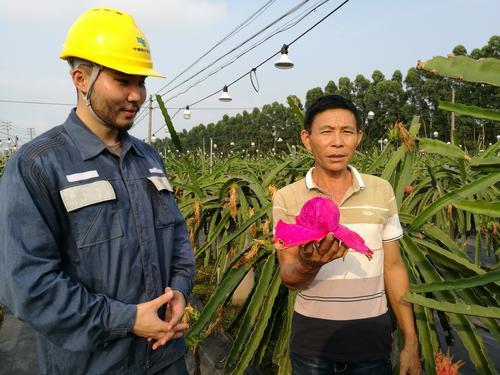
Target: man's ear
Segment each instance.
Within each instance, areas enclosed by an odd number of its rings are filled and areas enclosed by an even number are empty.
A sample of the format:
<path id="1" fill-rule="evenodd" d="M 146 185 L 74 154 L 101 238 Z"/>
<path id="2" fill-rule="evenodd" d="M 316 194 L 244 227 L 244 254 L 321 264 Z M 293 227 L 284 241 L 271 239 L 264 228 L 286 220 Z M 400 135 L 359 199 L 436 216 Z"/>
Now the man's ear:
<path id="1" fill-rule="evenodd" d="M 300 134 L 301 140 L 304 146 L 310 151 L 311 151 L 311 148 L 309 140 L 310 135 L 308 131 L 304 129 L 303 129 Z"/>
<path id="2" fill-rule="evenodd" d="M 81 92 L 85 95 L 87 91 L 88 79 L 89 75 L 86 68 L 81 65 L 78 67 L 73 69 L 70 74 L 73 82 L 77 90 Z"/>
<path id="3" fill-rule="evenodd" d="M 360 142 L 361 143 L 363 136 L 363 131 L 361 130 L 358 131 L 357 140 L 356 147 L 359 146 Z"/>

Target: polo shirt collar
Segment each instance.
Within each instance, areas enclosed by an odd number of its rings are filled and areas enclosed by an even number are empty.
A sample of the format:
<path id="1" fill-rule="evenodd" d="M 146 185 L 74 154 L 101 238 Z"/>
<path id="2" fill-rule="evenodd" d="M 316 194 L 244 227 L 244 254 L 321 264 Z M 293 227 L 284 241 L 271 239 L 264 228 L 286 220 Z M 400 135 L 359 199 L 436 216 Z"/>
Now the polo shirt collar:
<path id="1" fill-rule="evenodd" d="M 359 172 L 354 166 L 350 165 L 348 165 L 348 169 L 350 170 L 353 177 L 353 191 L 356 192 L 360 190 L 364 190 L 365 188 L 365 184 L 360 173 Z M 305 179 L 306 186 L 308 190 L 315 189 L 319 189 L 315 184 L 312 177 L 312 172 L 314 168 L 315 167 L 311 167 L 306 174 Z"/>
<path id="2" fill-rule="evenodd" d="M 83 160 L 87 160 L 96 156 L 106 149 L 106 145 L 93 133 L 90 130 L 79 118 L 76 114 L 76 109 L 73 108 L 63 126 L 67 133 L 82 156 Z M 120 138 L 122 150 L 126 153 L 132 148 L 140 156 L 144 157 L 144 155 L 138 146 L 134 142 L 133 138 L 126 132 L 122 133 Z"/>

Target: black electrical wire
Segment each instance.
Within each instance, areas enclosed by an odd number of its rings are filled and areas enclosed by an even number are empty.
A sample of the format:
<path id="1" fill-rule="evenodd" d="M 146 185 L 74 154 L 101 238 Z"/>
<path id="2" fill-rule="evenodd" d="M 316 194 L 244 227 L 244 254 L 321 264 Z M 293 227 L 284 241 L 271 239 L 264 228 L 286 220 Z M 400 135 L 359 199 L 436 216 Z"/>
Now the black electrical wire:
<path id="1" fill-rule="evenodd" d="M 277 34 L 287 30 L 291 28 L 296 25 L 306 17 L 313 12 L 330 0 L 323 0 L 318 3 L 314 6 L 288 23 L 282 26 L 276 30 L 235 57 L 231 60 L 218 67 L 199 80 L 170 97 L 164 101 L 168 102 L 186 93 L 190 90 L 217 73 L 233 63 L 250 51 L 257 47 Z"/>
<path id="2" fill-rule="evenodd" d="M 161 94 L 162 97 L 176 89 L 203 72 L 211 67 L 219 61 L 232 53 L 274 25 L 299 9 L 310 0 L 304 0 L 299 4 L 293 7 L 285 13 L 260 30 L 232 49 L 209 64 L 180 83 L 165 92 L 166 93 Z"/>
<path id="3" fill-rule="evenodd" d="M 0 102 L 18 104 L 28 104 L 47 105 L 67 106 L 75 106 L 75 104 L 63 103 L 50 102 L 30 101 L 23 101 L 0 99 Z"/>
<path id="4" fill-rule="evenodd" d="M 336 12 L 347 3 L 351 0 L 346 0 L 335 8 L 325 16 L 318 21 L 305 31 L 289 43 L 286 45 L 290 46 L 296 42 L 316 27 L 325 20 Z M 252 70 L 258 68 L 279 54 L 281 53 L 278 51 L 260 63 L 249 71 L 245 73 L 230 83 L 226 84 L 227 87 L 229 87 L 237 82 L 246 76 L 251 73 Z M 215 95 L 221 91 L 221 89 L 220 89 L 188 105 L 191 107 Z"/>
<path id="5" fill-rule="evenodd" d="M 250 24 L 256 19 L 277 0 L 270 0 L 261 7 L 241 24 L 238 26 L 227 35 L 218 42 L 206 52 L 203 54 L 181 72 L 159 89 L 157 92 L 158 93 L 163 90 L 178 79 L 181 76 L 200 61 L 210 53 L 216 48 L 224 42 L 242 30 Z"/>

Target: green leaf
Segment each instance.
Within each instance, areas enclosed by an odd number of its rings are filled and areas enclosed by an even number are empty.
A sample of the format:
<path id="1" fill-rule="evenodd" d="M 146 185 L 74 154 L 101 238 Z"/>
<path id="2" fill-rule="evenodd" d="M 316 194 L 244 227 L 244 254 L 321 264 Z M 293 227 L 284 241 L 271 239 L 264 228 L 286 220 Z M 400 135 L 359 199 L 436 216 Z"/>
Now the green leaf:
<path id="1" fill-rule="evenodd" d="M 483 269 L 468 260 L 464 255 L 460 248 L 458 252 L 451 249 L 446 249 L 439 246 L 429 241 L 422 239 L 416 239 L 415 237 L 414 242 L 419 244 L 425 247 L 429 252 L 431 256 L 434 255 L 436 259 L 445 264 L 447 263 L 442 260 L 445 258 L 454 266 L 453 268 L 461 272 L 471 272 L 478 275 L 481 275 L 487 273 Z M 443 233 L 439 237 L 439 239 L 444 242 L 443 239 L 444 236 L 450 238 Z"/>
<path id="2" fill-rule="evenodd" d="M 490 216 L 488 217 L 496 218 L 500 217 L 500 201 L 495 202 L 491 202 L 479 200 L 461 200 L 453 202 L 452 201 L 452 205 L 457 208 L 466 211 L 476 214 Z"/>
<path id="3" fill-rule="evenodd" d="M 411 292 L 421 293 L 438 291 L 445 290 L 452 290 L 476 287 L 477 286 L 481 286 L 490 283 L 496 283 L 500 281 L 500 269 L 492 271 L 476 276 L 454 280 L 433 283 L 429 284 L 411 285 Z"/>
<path id="4" fill-rule="evenodd" d="M 186 337 L 187 341 L 194 339 L 211 319 L 218 306 L 223 305 L 229 296 L 238 285 L 251 267 L 251 263 L 247 263 L 236 269 L 232 269 L 222 281 L 218 288 L 214 291 L 202 312 L 198 320 L 194 324 L 191 329 L 187 332 Z"/>
<path id="5" fill-rule="evenodd" d="M 485 83 L 497 86 L 500 86 L 500 59 L 496 58 L 487 58 L 476 60 L 466 56 L 455 56 L 445 57 L 437 56 L 423 63 L 419 62 L 418 68 L 427 70 L 433 74 L 436 74 L 444 77 L 448 77 L 471 82 Z"/>
<path id="6" fill-rule="evenodd" d="M 458 103 L 455 103 L 440 101 L 438 107 L 440 109 L 456 113 L 460 115 L 470 116 L 470 117 L 490 120 L 495 121 L 500 121 L 500 112 L 493 110 L 470 105 L 466 105 Z"/>
<path id="7" fill-rule="evenodd" d="M 412 119 L 410 124 L 409 133 L 414 137 L 416 137 L 417 136 L 421 125 L 419 119 L 420 121 L 420 116 L 414 115 Z"/>
<path id="8" fill-rule="evenodd" d="M 263 303 L 263 307 L 253 330 L 248 340 L 244 350 L 233 374 L 236 375 L 242 375 L 248 367 L 248 365 L 258 347 L 268 323 L 272 311 L 273 305 L 281 285 L 280 272 L 278 267 L 275 272 L 271 283 L 266 293 L 265 299 Z"/>
<path id="9" fill-rule="evenodd" d="M 301 125 L 303 128 L 304 118 L 305 116 L 303 111 L 300 109 L 299 104 L 296 97 L 291 95 L 287 97 L 287 100 L 288 104 L 292 110 L 293 113 L 297 120 Z"/>
<path id="10" fill-rule="evenodd" d="M 264 188 L 270 185 L 275 178 L 277 174 L 287 167 L 292 161 L 294 159 L 290 159 L 282 163 L 277 166 L 267 174 L 262 183 L 262 185 Z"/>
<path id="11" fill-rule="evenodd" d="M 489 187 L 494 185 L 500 181 L 500 173 L 482 176 L 470 184 L 469 184 L 446 194 L 439 198 L 416 217 L 415 221 L 408 227 L 408 231 L 412 231 L 418 229 L 440 210 L 454 201 L 466 198 Z"/>
<path id="12" fill-rule="evenodd" d="M 372 174 L 382 165 L 387 163 L 387 160 L 393 149 L 389 147 L 385 147 L 382 152 L 375 161 L 375 162 L 371 163 L 366 170 L 367 175 L 368 174 Z"/>
<path id="13" fill-rule="evenodd" d="M 475 170 L 483 172 L 497 173 L 497 175 L 500 170 L 500 157 L 490 156 L 491 157 L 481 158 L 475 158 L 470 161 L 470 166 L 472 170 Z"/>
<path id="14" fill-rule="evenodd" d="M 272 204 L 268 204 L 268 205 L 262 208 L 258 211 L 250 218 L 246 221 L 240 225 L 240 227 L 229 236 L 226 240 L 221 242 L 218 247 L 222 247 L 225 246 L 236 238 L 244 232 L 245 232 L 248 227 L 253 223 L 259 219 L 266 214 L 270 214 L 272 208 Z"/>
<path id="15" fill-rule="evenodd" d="M 161 95 L 157 94 L 156 97 L 158 103 L 165 121 L 165 123 L 169 131 L 172 142 L 176 148 L 179 152 L 184 153 L 184 151 L 179 137 L 174 127 L 170 117 L 162 99 Z"/>
<path id="16" fill-rule="evenodd" d="M 446 313 L 452 325 L 461 339 L 463 344 L 468 352 L 470 358 L 479 373 L 490 374 L 495 374 L 494 364 L 491 359 L 487 354 L 487 350 L 481 337 L 470 320 L 466 315 L 447 311 Z M 418 271 L 423 278 L 425 283 L 431 283 L 439 281 L 443 281 L 441 277 L 438 273 L 435 268 L 423 254 L 423 253 L 411 238 L 405 234 L 401 240 L 402 246 L 405 250 L 413 259 L 418 268 Z M 455 302 L 456 297 L 453 291 L 438 291 L 433 293 L 439 301 Z"/>
<path id="17" fill-rule="evenodd" d="M 230 213 L 226 209 L 220 221 L 217 225 L 218 226 L 213 229 L 213 231 L 209 232 L 208 236 L 206 240 L 200 248 L 196 251 L 195 256 L 197 257 L 202 254 L 208 249 L 217 238 L 224 228 L 230 217 Z"/>
<path id="18" fill-rule="evenodd" d="M 459 303 L 452 303 L 424 297 L 414 293 L 408 293 L 402 298 L 406 301 L 437 310 L 455 313 L 458 314 L 471 315 L 485 317 L 489 318 L 500 319 L 500 308 L 498 307 L 490 306 L 486 307 L 478 305 L 471 305 Z"/>
<path id="19" fill-rule="evenodd" d="M 230 371 L 234 368 L 256 322 L 258 315 L 261 310 L 265 296 L 271 282 L 275 267 L 275 254 L 273 253 L 266 259 L 256 287 L 242 321 L 236 339 L 233 344 L 230 352 L 227 358 L 225 368 Z"/>
<path id="20" fill-rule="evenodd" d="M 470 160 L 470 157 L 464 153 L 464 151 L 457 146 L 453 144 L 448 144 L 442 141 L 425 138 L 419 138 L 418 143 L 419 151 L 422 152 L 438 154 L 442 156 L 454 159 Z"/>
<path id="21" fill-rule="evenodd" d="M 398 149 L 392 156 L 386 164 L 386 166 L 383 171 L 381 177 L 386 180 L 390 180 L 390 179 L 394 172 L 398 164 L 405 154 L 408 151 L 404 145 L 401 145 Z"/>

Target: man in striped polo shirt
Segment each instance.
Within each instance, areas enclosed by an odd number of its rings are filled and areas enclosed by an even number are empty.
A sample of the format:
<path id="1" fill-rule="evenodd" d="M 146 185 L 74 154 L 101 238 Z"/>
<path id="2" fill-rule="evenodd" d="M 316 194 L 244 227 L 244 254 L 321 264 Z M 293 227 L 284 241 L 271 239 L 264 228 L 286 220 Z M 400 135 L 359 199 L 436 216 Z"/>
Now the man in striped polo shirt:
<path id="1" fill-rule="evenodd" d="M 277 244 L 282 281 L 290 289 L 298 291 L 292 325 L 291 346 L 291 359 L 293 374 L 391 374 L 390 358 L 392 339 L 391 335 L 392 327 L 387 305 L 387 296 L 404 338 L 404 346 L 399 355 L 400 374 L 420 374 L 418 344 L 411 305 L 401 299 L 409 287 L 407 272 L 401 257 L 398 240 L 403 234 L 391 185 L 381 178 L 360 173 L 349 164 L 362 137 L 362 122 L 354 104 L 337 94 L 319 98 L 307 109 L 301 137 L 303 144 L 314 155 L 315 163 L 303 179 L 278 190 L 273 199 L 273 216 L 275 225 L 280 219 L 292 224 L 304 203 L 314 196 L 329 196 L 340 208 L 340 222 L 363 237 L 368 247 L 374 251 L 373 259 L 347 248 L 330 233 L 323 240 L 296 247 L 282 248 Z"/>

